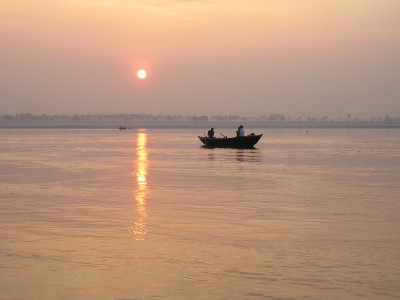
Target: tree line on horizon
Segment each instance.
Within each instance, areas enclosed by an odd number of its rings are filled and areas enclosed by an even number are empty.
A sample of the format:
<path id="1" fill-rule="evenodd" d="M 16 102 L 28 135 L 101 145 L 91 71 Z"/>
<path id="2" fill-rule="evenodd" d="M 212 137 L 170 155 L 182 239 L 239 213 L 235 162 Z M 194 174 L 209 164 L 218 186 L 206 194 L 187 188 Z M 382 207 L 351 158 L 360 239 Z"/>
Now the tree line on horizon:
<path id="1" fill-rule="evenodd" d="M 392 117 L 388 115 L 381 117 L 372 117 L 368 119 L 352 118 L 350 114 L 346 115 L 345 117 L 331 118 L 327 116 L 319 117 L 305 117 L 301 116 L 297 117 L 286 116 L 279 113 L 275 113 L 267 115 L 263 115 L 258 117 L 242 117 L 238 115 L 221 115 L 209 116 L 203 115 L 199 116 L 193 115 L 163 115 L 141 114 L 75 114 L 69 115 L 43 114 L 37 115 L 29 113 L 18 113 L 14 114 L 6 114 L 0 115 L 0 122 L 4 123 L 19 122 L 47 122 L 51 123 L 64 122 L 127 122 L 131 121 L 160 122 L 359 122 L 363 121 L 372 122 L 400 122 L 400 117 Z"/>

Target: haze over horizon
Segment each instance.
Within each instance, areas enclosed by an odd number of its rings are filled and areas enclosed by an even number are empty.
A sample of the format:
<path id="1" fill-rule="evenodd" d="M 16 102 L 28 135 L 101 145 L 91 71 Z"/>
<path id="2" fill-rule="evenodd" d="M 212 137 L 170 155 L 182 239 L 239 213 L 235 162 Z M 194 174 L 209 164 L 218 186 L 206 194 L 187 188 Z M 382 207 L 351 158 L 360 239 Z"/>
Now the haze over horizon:
<path id="1" fill-rule="evenodd" d="M 102 0 L 5 0 L 0 7 L 0 113 L 69 114 L 103 114 L 126 113 L 200 115 L 224 115 L 257 116 L 274 113 L 279 113 L 289 116 L 351 116 L 363 118 L 388 115 L 400 116 L 400 2 L 393 0 L 353 0 L 349 1 L 287 0 L 214 1 L 210 0 Z M 136 77 L 138 69 L 146 69 L 148 76 L 142 80 Z"/>

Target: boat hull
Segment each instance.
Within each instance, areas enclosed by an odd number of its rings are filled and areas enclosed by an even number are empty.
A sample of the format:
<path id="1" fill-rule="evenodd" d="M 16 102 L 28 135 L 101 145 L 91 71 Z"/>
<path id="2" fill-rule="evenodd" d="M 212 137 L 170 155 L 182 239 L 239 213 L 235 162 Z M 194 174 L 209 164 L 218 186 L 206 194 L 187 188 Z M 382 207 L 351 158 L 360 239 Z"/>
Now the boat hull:
<path id="1" fill-rule="evenodd" d="M 215 138 L 211 138 L 199 136 L 198 137 L 205 147 L 212 148 L 253 148 L 258 141 L 259 141 L 262 136 L 262 134 L 258 135 L 251 135 L 240 137 Z"/>

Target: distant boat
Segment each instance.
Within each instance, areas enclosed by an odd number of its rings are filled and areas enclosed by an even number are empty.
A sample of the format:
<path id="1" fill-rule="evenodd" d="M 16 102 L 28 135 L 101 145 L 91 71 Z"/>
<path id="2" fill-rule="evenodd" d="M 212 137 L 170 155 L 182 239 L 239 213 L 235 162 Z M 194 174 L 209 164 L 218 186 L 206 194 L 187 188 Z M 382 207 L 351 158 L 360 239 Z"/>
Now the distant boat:
<path id="1" fill-rule="evenodd" d="M 124 126 L 119 126 L 119 130 L 126 130 L 126 127 Z"/>
<path id="2" fill-rule="evenodd" d="M 212 148 L 253 148 L 255 144 L 259 141 L 262 136 L 262 134 L 257 135 L 253 134 L 251 134 L 246 136 L 232 137 L 215 138 L 211 138 L 204 136 L 198 136 L 198 137 L 205 147 Z"/>

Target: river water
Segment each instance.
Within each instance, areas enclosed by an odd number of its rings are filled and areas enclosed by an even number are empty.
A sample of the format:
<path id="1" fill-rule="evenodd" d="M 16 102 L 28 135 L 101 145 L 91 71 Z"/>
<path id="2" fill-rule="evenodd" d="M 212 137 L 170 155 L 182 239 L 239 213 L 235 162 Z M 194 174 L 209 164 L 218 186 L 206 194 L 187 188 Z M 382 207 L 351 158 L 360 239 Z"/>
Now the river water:
<path id="1" fill-rule="evenodd" d="M 147 130 L 9 129 L 0 132 L 0 299 L 190 299 L 400 299 L 400 129 L 394 129 L 285 129 L 245 129 L 264 134 L 255 149 L 204 149 L 196 137 L 205 133 L 194 129 Z"/>

